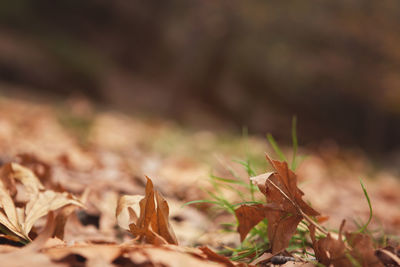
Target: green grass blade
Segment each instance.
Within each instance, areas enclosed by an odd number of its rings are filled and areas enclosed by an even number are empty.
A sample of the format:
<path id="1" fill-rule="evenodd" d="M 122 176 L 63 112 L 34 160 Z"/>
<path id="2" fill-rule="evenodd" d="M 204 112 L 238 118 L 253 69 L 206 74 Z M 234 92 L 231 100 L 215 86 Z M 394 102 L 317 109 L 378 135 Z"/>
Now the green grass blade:
<path id="1" fill-rule="evenodd" d="M 244 201 L 246 202 L 242 202 L 232 205 L 235 207 L 243 205 L 249 205 L 260 204 L 264 204 L 263 202 L 255 201 Z"/>
<path id="2" fill-rule="evenodd" d="M 182 207 L 184 207 L 188 205 L 200 203 L 206 203 L 215 204 L 220 206 L 222 205 L 221 203 L 217 201 L 205 200 L 193 200 L 195 201 L 190 201 L 183 204 Z"/>
<path id="3" fill-rule="evenodd" d="M 269 132 L 267 135 L 267 138 L 270 144 L 275 152 L 279 157 L 281 161 L 286 161 L 287 163 L 287 160 L 285 156 L 279 147 L 277 143 L 273 137 Z"/>
<path id="4" fill-rule="evenodd" d="M 241 185 L 246 187 L 249 185 L 246 182 L 234 179 L 224 178 L 213 175 L 210 176 L 210 177 L 215 180 L 217 180 L 225 183 L 236 184 Z"/>
<path id="5" fill-rule="evenodd" d="M 364 225 L 364 226 L 357 231 L 360 233 L 364 232 L 367 228 L 369 224 L 372 219 L 373 215 L 373 211 L 370 199 L 366 189 L 361 179 L 360 178 L 360 183 L 364 194 L 367 200 L 369 208 L 369 216 L 368 220 Z"/>

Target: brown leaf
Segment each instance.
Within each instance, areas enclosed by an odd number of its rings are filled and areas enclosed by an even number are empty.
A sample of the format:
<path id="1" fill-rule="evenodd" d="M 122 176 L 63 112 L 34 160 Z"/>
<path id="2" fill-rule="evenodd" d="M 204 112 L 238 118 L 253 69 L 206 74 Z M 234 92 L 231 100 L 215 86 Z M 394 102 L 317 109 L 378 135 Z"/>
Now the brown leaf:
<path id="1" fill-rule="evenodd" d="M 169 215 L 169 207 L 167 202 L 161 195 L 158 191 L 155 191 L 157 206 L 156 220 L 152 223 L 152 227 L 155 232 L 164 238 L 165 238 L 168 243 L 177 245 L 178 243 L 174 232 L 170 224 L 168 219 Z"/>
<path id="2" fill-rule="evenodd" d="M 368 266 L 383 267 L 383 265 L 375 255 L 375 251 L 370 236 L 358 233 L 347 233 L 346 236 L 347 244 L 342 239 L 342 232 L 344 224 L 344 220 L 339 231 L 338 239 L 334 238 L 329 233 L 326 237 L 316 240 L 315 233 L 315 228 L 312 224 L 310 227 L 310 234 L 313 242 L 313 246 L 317 260 L 326 266 L 338 266 L 349 267 L 353 266 L 351 259 L 362 266 Z"/>
<path id="3" fill-rule="evenodd" d="M 4 210 L 0 212 L 0 222 L 12 232 L 24 240 L 30 240 L 29 234 L 35 222 L 40 218 L 46 215 L 51 211 L 54 211 L 67 205 L 83 206 L 78 200 L 68 193 L 59 193 L 49 190 L 44 191 L 44 187 L 32 171 L 16 163 L 12 163 L 4 165 L 1 172 L 0 189 L 0 207 Z M 23 187 L 27 193 L 29 200 L 23 207 L 16 207 L 9 189 L 18 181 L 22 183 Z"/>
<path id="4" fill-rule="evenodd" d="M 310 235 L 313 243 L 313 248 L 316 256 L 317 260 L 326 266 L 341 266 L 345 267 L 353 265 L 351 263 L 346 256 L 346 247 L 344 242 L 343 242 L 341 233 L 344 225 L 344 221 L 343 221 L 339 231 L 338 239 L 333 238 L 330 233 L 326 237 L 316 240 L 315 233 L 315 226 L 311 225 L 309 227 L 310 231 Z"/>
<path id="5" fill-rule="evenodd" d="M 303 217 L 299 215 L 288 215 L 287 213 L 279 211 L 269 211 L 266 215 L 268 222 L 268 237 L 271 243 L 272 252 L 274 255 L 285 249 L 288 245 L 292 236 L 293 236 L 296 231 L 298 223 L 299 224 Z"/>
<path id="6" fill-rule="evenodd" d="M 168 220 L 169 212 L 169 207 L 167 201 L 156 191 L 154 189 L 152 181 L 147 176 L 147 182 L 145 192 L 145 196 L 139 201 L 140 211 L 139 217 L 135 220 L 136 215 L 135 208 L 136 208 L 139 196 L 124 196 L 119 199 L 116 213 L 117 219 L 122 228 L 128 225 L 131 233 L 141 241 L 151 244 L 178 244 L 177 240 Z"/>
<path id="7" fill-rule="evenodd" d="M 247 235 L 250 230 L 266 217 L 265 210 L 264 211 L 263 205 L 259 204 L 257 205 L 243 205 L 239 207 L 239 208 L 235 210 L 235 214 L 237 218 L 239 223 L 237 231 L 239 232 L 241 241 L 243 241 Z"/>
<path id="8" fill-rule="evenodd" d="M 252 260 L 251 264 L 255 265 L 265 262 L 269 261 L 273 256 L 274 255 L 268 252 L 266 252 L 264 253 L 259 257 L 253 261 Z"/>
<path id="9" fill-rule="evenodd" d="M 275 172 L 266 173 L 252 178 L 251 179 L 265 196 L 267 201 L 266 205 L 241 206 L 236 213 L 239 222 L 238 231 L 241 236 L 242 241 L 252 228 L 265 217 L 268 221 L 268 237 L 271 243 L 272 254 L 276 254 L 287 247 L 292 236 L 295 232 L 300 221 L 306 216 L 316 216 L 320 214 L 302 200 L 303 192 L 297 186 L 297 179 L 295 173 L 290 170 L 286 162 L 282 162 L 271 160 L 267 155 L 267 159 L 275 169 Z"/>
<path id="10" fill-rule="evenodd" d="M 268 161 L 269 161 L 276 171 L 278 175 L 274 175 L 271 177 L 271 181 L 276 182 L 279 188 L 288 195 L 290 200 L 289 201 L 286 197 L 282 204 L 289 202 L 294 202 L 296 208 L 299 209 L 306 214 L 310 216 L 316 216 L 320 214 L 308 205 L 302 198 L 304 194 L 297 186 L 297 178 L 294 172 L 289 169 L 287 162 L 283 162 L 272 160 L 266 155 Z M 266 183 L 267 191 L 272 194 L 276 190 L 275 186 L 271 183 Z M 269 197 L 266 194 L 267 201 Z M 297 209 L 297 214 L 299 211 Z M 273 201 L 273 198 L 270 199 Z"/>
<path id="11" fill-rule="evenodd" d="M 239 266 L 237 267 L 246 266 L 250 266 L 248 265 L 243 263 L 233 262 L 229 259 L 228 258 L 223 256 L 216 253 L 207 247 L 205 246 L 199 248 L 207 257 L 207 259 L 214 262 L 218 262 L 223 264 L 228 267 L 232 267 Z"/>
<path id="12" fill-rule="evenodd" d="M 140 208 L 139 203 L 142 198 L 143 200 L 143 195 L 135 195 L 131 196 L 127 195 L 124 195 L 119 198 L 116 211 L 116 215 L 117 221 L 119 226 L 124 229 L 129 230 L 129 224 L 133 223 L 137 223 L 138 217 L 139 212 L 140 214 Z"/>
<path id="13" fill-rule="evenodd" d="M 68 266 L 74 266 L 73 259 L 67 257 L 70 255 L 78 255 L 86 259 L 86 266 L 104 266 L 110 266 L 111 262 L 123 253 L 123 251 L 120 246 L 114 245 L 98 245 L 90 244 L 92 245 L 82 244 L 72 246 L 58 246 L 50 248 L 45 249 L 44 252 L 51 260 L 59 262 L 65 262 L 69 263 Z"/>
<path id="14" fill-rule="evenodd" d="M 155 212 L 154 190 L 153 184 L 151 180 L 147 177 L 146 176 L 147 182 L 145 192 L 145 197 L 139 202 L 140 208 L 140 215 L 137 222 L 137 227 L 142 228 L 149 228 L 153 215 Z"/>
<path id="15" fill-rule="evenodd" d="M 357 233 L 346 233 L 346 239 L 348 243 L 352 248 L 351 255 L 363 266 L 383 267 L 383 265 L 380 261 L 375 254 L 375 250 L 373 246 L 373 243 L 370 236 L 365 234 Z"/>
<path id="16" fill-rule="evenodd" d="M 69 216 L 76 210 L 77 206 L 73 205 L 70 204 L 63 207 L 60 210 L 56 216 L 55 221 L 55 227 L 54 232 L 52 236 L 55 237 L 56 237 L 62 240 L 64 239 L 64 231 L 65 225 Z"/>
<path id="17" fill-rule="evenodd" d="M 0 262 L 7 266 L 16 267 L 31 266 L 35 267 L 48 266 L 65 266 L 64 264 L 60 264 L 52 262 L 47 256 L 39 253 L 40 250 L 42 249 L 46 242 L 51 236 L 55 227 L 54 222 L 54 216 L 52 212 L 50 212 L 47 218 L 46 224 L 43 230 L 33 242 L 22 248 L 13 250 L 9 253 L 0 253 Z"/>
<path id="18" fill-rule="evenodd" d="M 47 248 L 43 250 L 44 254 L 54 261 L 73 265 L 75 257 L 68 257 L 72 255 L 78 255 L 82 257 L 86 260 L 85 266 L 110 266 L 111 264 L 120 265 L 115 262 L 124 263 L 124 266 L 166 266 L 170 267 L 193 266 L 215 267 L 238 266 L 249 266 L 242 263 L 235 263 L 226 258 L 215 253 L 208 249 L 199 249 L 168 245 L 161 246 L 147 245 L 140 245 L 124 244 L 120 245 L 88 244 L 79 244 L 72 246 L 58 246 Z"/>

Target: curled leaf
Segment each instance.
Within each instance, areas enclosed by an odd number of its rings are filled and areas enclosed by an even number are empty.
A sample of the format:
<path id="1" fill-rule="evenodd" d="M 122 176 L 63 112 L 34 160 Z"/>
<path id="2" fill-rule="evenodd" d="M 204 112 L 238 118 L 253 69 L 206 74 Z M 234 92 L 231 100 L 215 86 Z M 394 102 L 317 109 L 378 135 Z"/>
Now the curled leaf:
<path id="1" fill-rule="evenodd" d="M 0 188 L 0 206 L 3 210 L 0 210 L 0 223 L 2 224 L 17 236 L 24 240 L 30 240 L 29 234 L 33 226 L 38 219 L 46 215 L 51 211 L 54 211 L 68 205 L 74 205 L 79 207 L 83 207 L 81 202 L 71 195 L 65 192 L 61 193 L 50 190 L 44 190 L 44 187 L 34 173 L 29 169 L 15 163 L 11 163 L 3 166 L 1 171 Z M 12 192 L 16 188 L 15 185 L 18 181 L 21 183 L 28 196 L 28 201 L 21 207 L 16 207 Z"/>
<path id="2" fill-rule="evenodd" d="M 119 199 L 116 214 L 118 222 L 122 228 L 126 228 L 127 225 L 131 233 L 141 241 L 151 244 L 178 244 L 177 240 L 168 220 L 169 212 L 169 207 L 167 202 L 158 191 L 155 191 L 152 181 L 147 176 L 147 182 L 145 192 L 145 196 L 123 196 Z M 137 209 L 139 205 L 140 211 L 139 217 L 137 219 Z"/>

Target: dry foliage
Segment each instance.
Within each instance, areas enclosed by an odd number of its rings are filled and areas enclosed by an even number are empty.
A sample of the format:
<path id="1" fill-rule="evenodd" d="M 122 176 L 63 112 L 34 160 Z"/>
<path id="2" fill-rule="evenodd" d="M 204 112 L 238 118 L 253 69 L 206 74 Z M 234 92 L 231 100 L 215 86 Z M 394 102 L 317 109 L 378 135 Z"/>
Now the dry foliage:
<path id="1" fill-rule="evenodd" d="M 61 208 L 65 208 L 57 214 L 57 218 L 60 222 L 61 227 L 56 234 L 62 235 L 63 231 L 64 217 L 68 214 L 64 214 L 66 209 L 70 209 L 68 205 L 82 207 L 82 203 L 70 194 L 65 192 L 61 193 L 50 190 L 46 190 L 34 173 L 29 169 L 22 166 L 16 163 L 8 163 L 3 166 L 0 171 L 1 175 L 0 186 L 0 203 L 2 210 L 0 213 L 0 223 L 6 227 L 10 231 L 17 236 L 27 241 L 31 241 L 30 234 L 33 226 L 37 220 L 46 215 L 51 211 L 55 211 Z"/>
<path id="2" fill-rule="evenodd" d="M 208 181 L 202 179 L 209 171 L 209 166 L 189 159 L 193 151 L 182 152 L 187 143 L 179 135 L 174 152 L 163 158 L 149 148 L 166 130 L 158 125 L 133 124 L 129 118 L 114 114 L 99 115 L 93 123 L 93 128 L 87 135 L 86 145 L 82 146 L 59 125 L 50 110 L 16 101 L 7 102 L 0 99 L 0 226 L 0 262 L 6 266 L 216 266 L 245 266 L 245 263 L 233 262 L 228 258 L 215 253 L 215 248 L 232 247 L 239 243 L 257 223 L 264 219 L 268 221 L 268 237 L 272 246 L 252 264 L 270 264 L 280 257 L 290 259 L 282 266 L 311 266 L 316 262 L 293 261 L 294 256 L 285 251 L 301 219 L 310 227 L 310 241 L 318 261 L 328 266 L 351 266 L 355 261 L 362 266 L 399 266 L 399 245 L 392 244 L 376 249 L 369 235 L 341 230 L 339 234 L 329 233 L 319 225 L 322 217 L 302 199 L 303 193 L 297 186 L 297 179 L 286 163 L 268 159 L 275 171 L 252 178 L 252 182 L 258 186 L 266 202 L 258 205 L 244 205 L 235 210 L 240 223 L 237 233 L 228 236 L 214 234 L 221 219 L 210 220 L 202 210 L 188 206 L 182 207 L 184 202 L 205 197 L 199 188 L 208 186 Z M 194 137 L 200 150 L 208 157 L 206 146 L 213 151 L 216 144 L 215 137 L 205 134 Z M 390 201 L 398 204 L 398 195 L 386 190 L 383 195 Z M 150 176 L 159 190 L 155 190 L 151 179 L 142 179 L 146 173 Z M 264 151 L 257 141 L 253 146 Z M 212 250 L 204 245 L 211 245 Z"/>
<path id="3" fill-rule="evenodd" d="M 251 229 L 263 219 L 267 219 L 268 223 L 268 238 L 271 244 L 270 255 L 266 257 L 267 254 L 263 255 L 256 261 L 257 263 L 270 261 L 271 257 L 283 251 L 289 245 L 289 241 L 296 231 L 298 225 L 301 220 L 305 220 L 308 224 L 312 241 L 312 246 L 318 261 L 326 266 L 352 266 L 356 265 L 365 266 L 383 266 L 383 261 L 378 258 L 370 235 L 363 234 L 355 232 L 345 234 L 346 239 L 344 242 L 342 233 L 345 220 L 341 226 L 338 235 L 330 233 L 321 227 L 315 217 L 320 214 L 302 200 L 303 193 L 297 186 L 297 181 L 295 173 L 289 169 L 287 163 L 271 160 L 267 155 L 267 159 L 276 171 L 264 174 L 251 178 L 265 196 L 267 204 L 261 205 L 243 205 L 236 210 L 236 215 L 239 222 L 238 230 L 243 240 Z M 317 240 L 316 235 L 316 229 L 326 236 Z"/>
<path id="4" fill-rule="evenodd" d="M 268 220 L 268 237 L 271 243 L 272 253 L 274 254 L 278 253 L 287 247 L 291 238 L 295 232 L 300 221 L 308 216 L 316 216 L 320 214 L 302 200 L 303 192 L 297 186 L 296 176 L 288 167 L 287 163 L 273 160 L 267 158 L 276 171 L 258 176 L 251 179 L 259 188 L 266 198 L 267 204 L 263 205 L 247 206 L 245 205 L 236 210 L 236 214 L 239 221 L 239 226 L 238 230 L 243 241 L 249 231 L 264 218 Z"/>
<path id="5" fill-rule="evenodd" d="M 125 221 L 119 222 L 123 226 L 128 225 L 131 233 L 139 240 L 147 243 L 156 245 L 165 244 L 173 244 L 177 246 L 178 242 L 171 226 L 168 220 L 169 212 L 169 208 L 168 204 L 158 191 L 155 191 L 151 179 L 147 178 L 147 182 L 145 196 L 138 202 L 136 200 L 142 196 L 125 196 L 121 197 L 118 203 L 116 216 L 119 218 L 123 210 L 128 210 L 129 218 L 125 217 Z M 139 218 L 132 207 L 138 204 L 140 207 L 140 214 Z M 125 222 L 128 218 L 130 222 Z"/>

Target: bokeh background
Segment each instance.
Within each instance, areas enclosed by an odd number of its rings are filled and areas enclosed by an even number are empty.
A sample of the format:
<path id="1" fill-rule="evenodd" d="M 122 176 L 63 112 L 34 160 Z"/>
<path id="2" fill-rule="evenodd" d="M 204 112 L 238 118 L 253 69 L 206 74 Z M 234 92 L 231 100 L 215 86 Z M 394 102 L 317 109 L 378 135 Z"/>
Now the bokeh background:
<path id="1" fill-rule="evenodd" d="M 240 132 L 243 126 L 247 126 L 250 132 L 262 135 L 269 131 L 280 140 L 290 140 L 290 125 L 293 114 L 298 116 L 300 140 L 305 143 L 333 140 L 341 146 L 358 147 L 372 155 L 391 155 L 400 149 L 400 2 L 396 0 L 366 1 L 362 0 L 311 1 L 182 1 L 70 0 L 62 1 L 40 0 L 0 1 L 0 89 L 2 94 L 22 94 L 29 93 L 42 97 L 87 97 L 102 106 L 116 108 L 128 112 L 168 118 L 191 127 Z"/>

